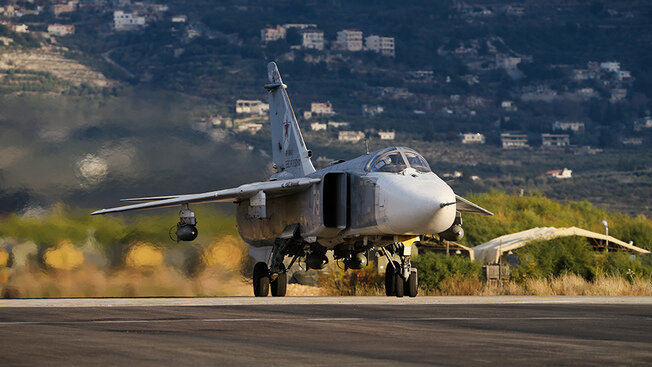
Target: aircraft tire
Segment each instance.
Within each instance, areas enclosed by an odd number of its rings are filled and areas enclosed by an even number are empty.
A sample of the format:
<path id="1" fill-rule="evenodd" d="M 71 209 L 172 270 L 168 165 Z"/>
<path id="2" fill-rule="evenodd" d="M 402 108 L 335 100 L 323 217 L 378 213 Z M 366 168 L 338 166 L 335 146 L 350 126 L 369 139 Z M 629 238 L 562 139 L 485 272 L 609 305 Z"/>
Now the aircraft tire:
<path id="1" fill-rule="evenodd" d="M 273 297 L 282 297 L 286 295 L 287 287 L 287 273 L 283 266 L 281 271 L 278 275 L 275 280 L 271 282 L 271 293 Z"/>
<path id="2" fill-rule="evenodd" d="M 416 297 L 418 292 L 418 280 L 417 273 L 415 272 L 411 272 L 409 277 L 408 278 L 405 282 L 404 286 L 405 294 L 410 297 Z"/>
<path id="3" fill-rule="evenodd" d="M 269 270 L 265 262 L 259 262 L 255 264 L 253 272 L 253 285 L 254 295 L 257 297 L 265 297 L 269 294 L 270 283 Z"/>
<path id="4" fill-rule="evenodd" d="M 394 281 L 395 289 L 395 296 L 400 298 L 404 296 L 404 283 L 405 283 L 403 279 L 399 273 L 394 274 L 395 283 Z"/>
<path id="5" fill-rule="evenodd" d="M 390 265 L 392 264 L 388 264 L 386 267 L 385 278 L 385 288 L 386 296 L 395 296 L 395 277 L 394 268 Z"/>

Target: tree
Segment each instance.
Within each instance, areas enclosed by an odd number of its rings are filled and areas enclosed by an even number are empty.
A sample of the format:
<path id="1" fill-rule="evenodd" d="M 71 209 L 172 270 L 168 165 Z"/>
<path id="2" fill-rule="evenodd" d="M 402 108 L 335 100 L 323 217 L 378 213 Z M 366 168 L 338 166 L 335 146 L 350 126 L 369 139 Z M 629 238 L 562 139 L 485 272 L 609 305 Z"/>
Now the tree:
<path id="1" fill-rule="evenodd" d="M 287 44 L 292 45 L 300 45 L 302 42 L 302 38 L 300 33 L 297 28 L 291 28 L 287 30 L 286 36 L 286 40 Z"/>

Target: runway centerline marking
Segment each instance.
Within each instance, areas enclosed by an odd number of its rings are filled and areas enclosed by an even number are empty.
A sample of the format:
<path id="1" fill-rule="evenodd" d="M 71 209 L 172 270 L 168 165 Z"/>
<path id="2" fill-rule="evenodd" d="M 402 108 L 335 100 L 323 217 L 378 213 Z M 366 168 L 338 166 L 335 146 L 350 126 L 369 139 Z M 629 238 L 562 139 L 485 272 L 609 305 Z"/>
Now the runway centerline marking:
<path id="1" fill-rule="evenodd" d="M 137 324 L 160 323 L 193 322 L 220 323 L 218 322 L 277 322 L 300 321 L 327 321 L 331 322 L 344 321 L 453 321 L 507 321 L 511 320 L 518 321 L 556 321 L 589 320 L 612 320 L 617 318 L 609 317 L 429 317 L 403 318 L 399 317 L 395 318 L 368 318 L 362 317 L 348 318 L 339 318 L 336 317 L 332 318 L 216 318 L 196 319 L 192 318 L 180 319 L 148 319 L 104 320 L 83 320 L 61 321 L 10 321 L 0 322 L 1 326 L 22 325 L 64 325 L 87 324 Z M 646 321 L 652 320 L 649 318 L 642 318 Z"/>

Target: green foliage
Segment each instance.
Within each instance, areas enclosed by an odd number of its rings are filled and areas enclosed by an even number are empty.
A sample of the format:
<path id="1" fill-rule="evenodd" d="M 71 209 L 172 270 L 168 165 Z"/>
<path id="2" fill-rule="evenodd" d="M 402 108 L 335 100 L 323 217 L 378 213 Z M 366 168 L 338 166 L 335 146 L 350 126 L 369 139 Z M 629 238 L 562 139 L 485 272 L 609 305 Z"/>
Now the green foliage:
<path id="1" fill-rule="evenodd" d="M 596 274 L 596 262 L 594 253 L 585 238 L 579 237 L 565 237 L 547 241 L 534 241 L 525 246 L 514 251 L 520 262 L 513 270 L 513 274 L 515 278 L 521 280 L 527 278 L 542 278 L 550 276 L 559 276 L 568 272 L 579 275 L 588 280 L 592 280 Z"/>
<path id="2" fill-rule="evenodd" d="M 603 274 L 620 276 L 632 282 L 636 278 L 652 279 L 652 256 L 648 255 L 636 256 L 628 253 L 618 252 L 616 253 L 609 253 L 604 256 L 599 257 L 596 262 L 596 266 L 597 272 Z"/>
<path id="3" fill-rule="evenodd" d="M 32 48 L 36 48 L 40 46 L 40 42 L 30 33 L 19 33 L 11 32 L 6 25 L 0 23 L 0 36 L 7 37 L 13 39 L 12 47 Z"/>
<path id="4" fill-rule="evenodd" d="M 413 258 L 412 263 L 418 269 L 420 287 L 430 290 L 439 289 L 444 281 L 453 277 L 462 278 L 478 278 L 481 273 L 481 264 L 459 256 L 448 256 L 431 252 L 424 252 Z"/>

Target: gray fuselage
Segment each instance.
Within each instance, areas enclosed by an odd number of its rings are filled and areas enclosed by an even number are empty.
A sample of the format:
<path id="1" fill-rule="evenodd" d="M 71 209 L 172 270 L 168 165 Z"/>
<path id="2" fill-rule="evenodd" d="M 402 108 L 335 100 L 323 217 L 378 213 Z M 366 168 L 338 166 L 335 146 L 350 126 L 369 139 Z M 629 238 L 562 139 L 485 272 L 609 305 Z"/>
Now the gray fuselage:
<path id="1" fill-rule="evenodd" d="M 244 200 L 237 204 L 237 225 L 242 238 L 253 247 L 272 246 L 275 240 L 279 238 L 288 225 L 299 224 L 300 236 L 308 242 L 317 243 L 327 248 L 346 243 L 356 244 L 364 237 L 378 247 L 395 242 L 394 236 L 434 234 L 445 231 L 452 226 L 455 218 L 455 195 L 450 187 L 425 165 L 419 165 L 419 159 L 426 162 L 418 153 L 408 148 L 397 148 L 393 147 L 367 154 L 346 162 L 336 163 L 306 176 L 320 178 L 321 182 L 310 187 L 304 191 L 280 197 L 268 196 L 266 202 L 267 217 L 260 219 L 250 216 L 250 200 Z M 390 158 L 398 159 L 400 163 L 392 163 Z"/>

